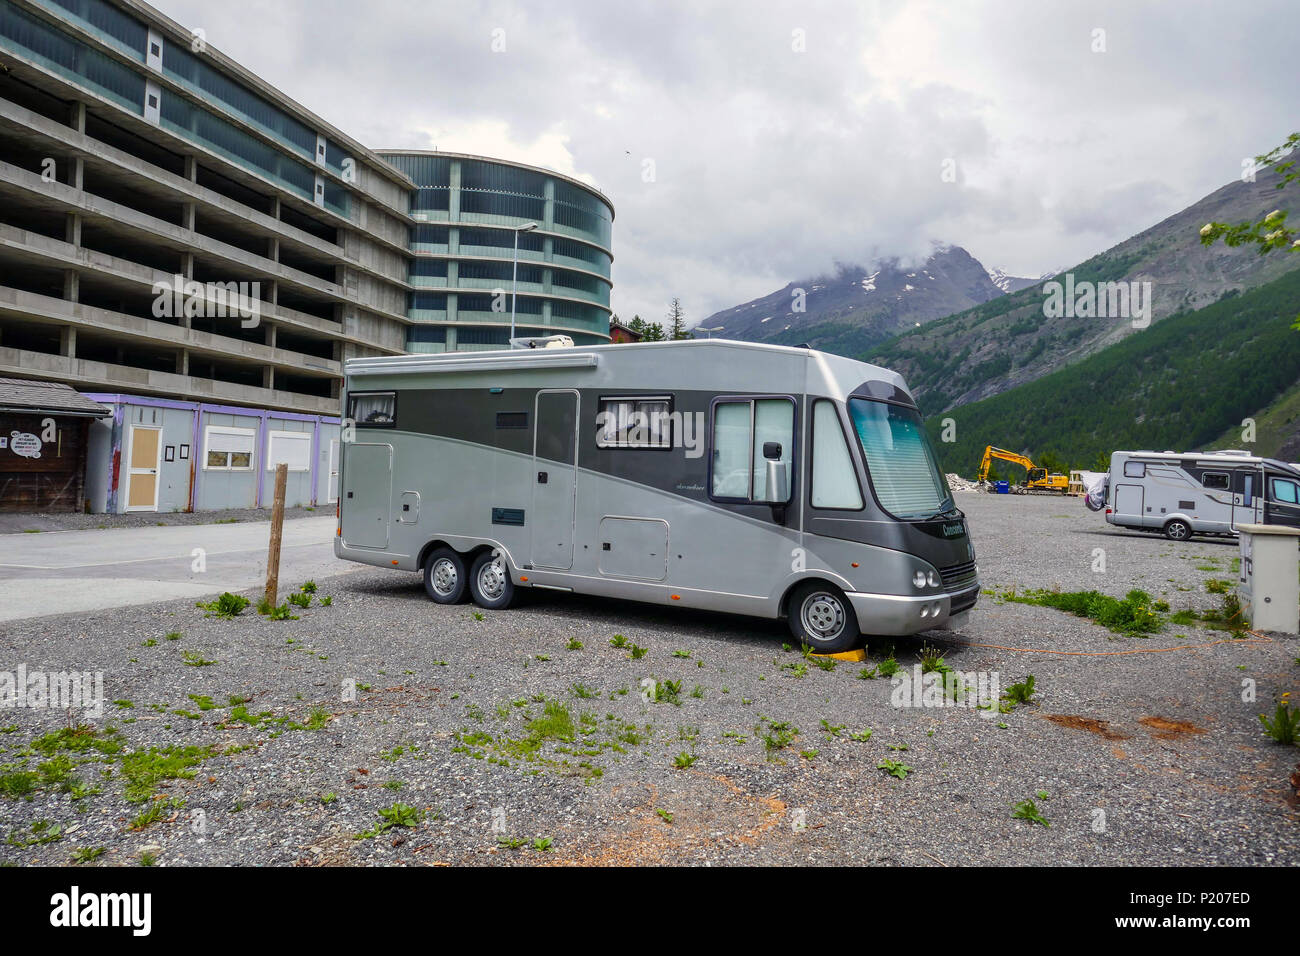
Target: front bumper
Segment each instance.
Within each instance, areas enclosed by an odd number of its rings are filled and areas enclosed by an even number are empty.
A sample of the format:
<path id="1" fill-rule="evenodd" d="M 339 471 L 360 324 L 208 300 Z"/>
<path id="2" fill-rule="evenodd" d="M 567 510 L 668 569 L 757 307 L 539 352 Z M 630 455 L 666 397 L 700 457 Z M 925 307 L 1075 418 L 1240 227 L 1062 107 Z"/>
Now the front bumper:
<path id="1" fill-rule="evenodd" d="M 979 581 L 950 592 L 915 596 L 891 595 L 860 592 L 850 592 L 846 595 L 854 608 L 862 633 L 884 636 L 905 636 L 928 630 L 946 628 L 954 617 L 970 610 L 976 604 L 979 593 Z"/>

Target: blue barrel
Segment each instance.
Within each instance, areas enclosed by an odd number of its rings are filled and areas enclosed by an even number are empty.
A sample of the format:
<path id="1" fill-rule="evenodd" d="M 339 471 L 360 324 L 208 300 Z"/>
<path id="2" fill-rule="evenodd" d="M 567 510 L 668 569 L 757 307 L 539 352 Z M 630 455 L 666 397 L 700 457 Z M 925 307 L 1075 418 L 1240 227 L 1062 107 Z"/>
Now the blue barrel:
<path id="1" fill-rule="evenodd" d="M 995 489 L 997 494 L 1010 494 L 1010 481 L 997 481 L 995 484 Z"/>

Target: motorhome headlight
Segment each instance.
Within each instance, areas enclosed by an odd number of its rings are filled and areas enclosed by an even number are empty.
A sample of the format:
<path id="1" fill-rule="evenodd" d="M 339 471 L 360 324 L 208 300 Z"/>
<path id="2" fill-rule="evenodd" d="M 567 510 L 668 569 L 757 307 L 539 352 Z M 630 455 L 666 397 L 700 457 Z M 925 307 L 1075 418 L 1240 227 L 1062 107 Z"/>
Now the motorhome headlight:
<path id="1" fill-rule="evenodd" d="M 941 581 L 940 577 L 937 572 L 932 570 L 928 572 L 927 581 L 930 587 L 937 587 L 940 585 Z"/>
<path id="2" fill-rule="evenodd" d="M 926 587 L 927 579 L 926 572 L 918 569 L 914 572 L 913 579 L 914 586 L 919 589 Z"/>

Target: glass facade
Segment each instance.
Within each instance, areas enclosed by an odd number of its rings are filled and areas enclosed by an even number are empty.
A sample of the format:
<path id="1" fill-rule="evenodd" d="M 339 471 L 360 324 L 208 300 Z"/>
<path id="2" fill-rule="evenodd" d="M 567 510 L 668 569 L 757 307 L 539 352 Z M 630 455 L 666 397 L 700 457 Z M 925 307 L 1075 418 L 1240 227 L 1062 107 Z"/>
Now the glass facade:
<path id="1" fill-rule="evenodd" d="M 173 43 L 166 43 L 162 53 L 163 74 L 209 101 L 213 101 L 221 107 L 298 152 L 310 161 L 315 158 L 317 141 L 316 133 L 304 124 L 262 99 L 211 66 L 197 55 Z"/>
<path id="2" fill-rule="evenodd" d="M 199 102 L 194 102 L 164 85 L 158 102 L 160 125 L 310 200 L 316 200 L 317 153 L 327 169 L 346 181 L 350 175 L 348 150 L 330 138 L 325 139 L 323 153 L 319 150 L 317 132 L 257 92 L 223 72 L 182 43 L 170 39 L 161 43 L 162 75 L 168 80 L 192 93 Z M 9 0 L 0 0 L 0 40 L 48 69 L 140 115 L 145 115 L 148 27 L 126 11 L 104 0 L 36 0 L 37 4 L 66 19 L 96 39 L 141 63 L 140 69 L 134 69 L 52 23 L 22 9 Z M 349 218 L 352 206 L 349 188 L 326 176 L 320 195 L 323 207 Z M 250 125 L 278 144 L 283 151 L 240 128 L 222 112 Z"/>
<path id="3" fill-rule="evenodd" d="M 143 114 L 145 80 L 143 75 L 48 23 L 23 11 L 7 0 L 0 0 L 0 37 L 31 59 L 64 78 L 81 85 L 137 114 Z"/>
<path id="4" fill-rule="evenodd" d="M 89 32 L 142 62 L 145 58 L 147 39 L 147 30 L 145 26 L 104 0 L 47 0 L 43 5 L 72 19 Z"/>
<path id="5" fill-rule="evenodd" d="M 293 159 L 213 113 L 176 95 L 164 93 L 161 104 L 160 122 L 162 126 L 184 137 L 195 141 L 239 164 L 249 168 L 310 200 L 314 195 L 315 173 L 310 167 Z"/>
<path id="6" fill-rule="evenodd" d="M 416 186 L 409 197 L 412 217 L 425 223 L 411 228 L 410 284 L 425 289 L 410 296 L 408 315 L 415 323 L 408 338 L 408 351 L 430 351 L 423 324 L 446 323 L 448 335 L 436 343 L 436 351 L 498 347 L 507 344 L 512 298 L 517 320 L 528 315 L 529 329 L 517 322 L 518 335 L 566 333 L 581 345 L 609 341 L 612 209 L 596 191 L 544 171 L 471 157 L 418 152 L 380 153 L 381 157 L 410 177 Z M 516 232 L 518 226 L 536 223 L 531 231 Z M 515 276 L 516 240 L 519 271 Z"/>

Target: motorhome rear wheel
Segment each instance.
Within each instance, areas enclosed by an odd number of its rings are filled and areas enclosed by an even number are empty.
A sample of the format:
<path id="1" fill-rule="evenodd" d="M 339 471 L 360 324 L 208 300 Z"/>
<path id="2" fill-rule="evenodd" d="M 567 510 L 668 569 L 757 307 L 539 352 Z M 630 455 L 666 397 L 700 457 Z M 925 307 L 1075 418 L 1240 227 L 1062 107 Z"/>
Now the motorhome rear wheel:
<path id="1" fill-rule="evenodd" d="M 439 604 L 457 604 L 465 599 L 467 573 L 462 557 L 450 548 L 442 547 L 433 551 L 426 560 L 424 571 L 424 584 L 426 592 L 430 599 Z"/>
<path id="2" fill-rule="evenodd" d="M 503 556 L 491 551 L 484 551 L 473 563 L 469 578 L 469 588 L 474 601 L 480 606 L 486 609 L 499 610 L 509 608 L 514 601 L 515 589 L 509 569 Z"/>
<path id="3" fill-rule="evenodd" d="M 1190 526 L 1185 522 L 1180 519 L 1174 519 L 1167 523 L 1163 530 L 1166 537 L 1172 540 L 1182 541 L 1190 538 L 1192 532 Z"/>
<path id="4" fill-rule="evenodd" d="M 820 652 L 833 653 L 848 650 L 860 643 L 861 637 L 856 615 L 851 604 L 839 589 L 814 581 L 797 589 L 790 599 L 788 623 L 794 637 Z"/>

